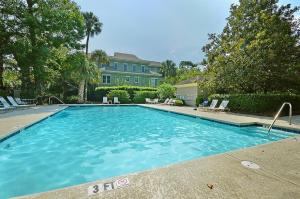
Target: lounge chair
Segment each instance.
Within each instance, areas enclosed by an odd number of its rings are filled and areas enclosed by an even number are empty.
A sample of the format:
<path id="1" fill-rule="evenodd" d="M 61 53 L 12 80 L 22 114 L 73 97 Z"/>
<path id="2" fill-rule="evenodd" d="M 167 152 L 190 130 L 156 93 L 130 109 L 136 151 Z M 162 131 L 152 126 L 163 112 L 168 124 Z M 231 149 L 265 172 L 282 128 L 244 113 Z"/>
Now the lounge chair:
<path id="1" fill-rule="evenodd" d="M 152 102 L 150 98 L 145 98 L 145 101 L 146 103 L 150 103 L 151 105 Z"/>
<path id="2" fill-rule="evenodd" d="M 12 109 L 16 107 L 11 106 L 4 98 L 0 96 L 0 102 L 2 103 L 3 107 L 3 108 L 0 109 L 3 110 Z"/>
<path id="3" fill-rule="evenodd" d="M 119 99 L 118 101 L 118 97 L 114 97 L 113 100 L 114 98 L 113 103 L 116 104 L 120 104 Z"/>
<path id="4" fill-rule="evenodd" d="M 153 100 L 153 104 L 157 104 L 159 102 L 158 98 L 156 98 Z"/>
<path id="5" fill-rule="evenodd" d="M 103 101 L 102 104 L 108 104 L 108 98 L 107 97 L 103 97 Z"/>
<path id="6" fill-rule="evenodd" d="M 26 105 L 27 103 L 23 101 L 19 98 L 16 97 L 15 100 L 18 104 L 22 105 Z"/>
<path id="7" fill-rule="evenodd" d="M 219 106 L 220 107 L 216 108 L 211 109 L 211 110 L 222 111 L 228 110 L 227 106 L 229 102 L 229 100 L 223 100 Z"/>
<path id="8" fill-rule="evenodd" d="M 213 100 L 212 101 L 209 107 L 199 107 L 200 109 L 209 110 L 215 109 L 216 106 L 218 102 L 219 101 L 215 99 Z"/>
<path id="9" fill-rule="evenodd" d="M 174 105 L 175 104 L 175 100 L 174 99 L 170 99 L 167 104 L 170 105 Z"/>
<path id="10" fill-rule="evenodd" d="M 7 97 L 7 98 L 14 108 L 15 107 L 24 107 L 22 108 L 27 107 L 31 107 L 28 105 L 20 105 L 12 98 L 14 97 L 8 96 Z"/>
<path id="11" fill-rule="evenodd" d="M 199 108 L 203 108 L 208 106 L 209 102 L 208 100 L 204 100 L 200 105 L 199 103 Z"/>
<path id="12" fill-rule="evenodd" d="M 167 105 L 170 99 L 169 98 L 165 99 L 165 101 L 161 104 L 166 105 Z"/>

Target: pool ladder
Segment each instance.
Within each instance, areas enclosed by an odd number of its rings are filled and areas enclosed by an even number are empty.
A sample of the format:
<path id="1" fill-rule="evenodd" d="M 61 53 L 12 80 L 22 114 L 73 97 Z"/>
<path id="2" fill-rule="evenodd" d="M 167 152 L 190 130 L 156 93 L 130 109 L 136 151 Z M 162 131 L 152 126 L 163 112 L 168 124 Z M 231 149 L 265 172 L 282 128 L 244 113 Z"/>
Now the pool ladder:
<path id="1" fill-rule="evenodd" d="M 58 101 L 63 104 L 66 104 L 64 102 L 57 97 L 55 96 L 50 96 L 48 100 L 49 106 L 51 102 L 52 97 L 53 98 L 56 99 Z"/>
<path id="2" fill-rule="evenodd" d="M 291 123 L 292 117 L 292 104 L 288 102 L 284 102 L 279 110 L 275 116 L 273 121 L 271 125 L 269 126 L 268 131 L 268 135 L 269 135 L 272 128 L 276 121 L 280 115 L 282 111 L 285 106 L 285 105 L 289 105 L 289 125 L 293 124 Z"/>

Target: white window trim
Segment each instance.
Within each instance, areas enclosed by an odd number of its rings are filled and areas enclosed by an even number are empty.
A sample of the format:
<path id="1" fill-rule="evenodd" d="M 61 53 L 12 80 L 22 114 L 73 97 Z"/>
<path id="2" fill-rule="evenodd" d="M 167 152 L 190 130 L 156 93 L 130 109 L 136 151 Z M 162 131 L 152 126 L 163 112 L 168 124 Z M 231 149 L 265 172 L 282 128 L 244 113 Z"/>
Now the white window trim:
<path id="1" fill-rule="evenodd" d="M 127 72 L 128 70 L 128 64 L 127 63 L 123 63 L 123 71 L 126 71 Z M 125 69 L 125 64 L 126 66 L 126 70 Z"/>
<path id="2" fill-rule="evenodd" d="M 131 82 L 130 81 L 130 76 L 125 76 L 125 82 Z M 128 81 L 127 80 L 128 77 Z"/>
<path id="3" fill-rule="evenodd" d="M 141 72 L 144 73 L 145 73 L 146 69 L 145 65 L 141 65 Z M 144 71 L 143 69 L 144 67 Z"/>
<path id="4" fill-rule="evenodd" d="M 102 77 L 102 84 L 106 84 L 111 84 L 111 76 L 110 74 L 103 74 Z M 109 80 L 110 78 L 110 82 L 108 83 L 107 82 L 107 76 L 109 76 L 110 77 Z M 103 83 L 104 77 L 105 75 L 106 77 L 106 81 L 104 82 Z"/>
<path id="5" fill-rule="evenodd" d="M 139 84 L 139 77 L 137 76 L 134 77 L 134 82 L 135 84 Z M 136 80 L 137 78 L 137 82 Z"/>
<path id="6" fill-rule="evenodd" d="M 117 70 L 118 68 L 118 62 L 114 62 L 113 67 L 113 69 Z M 114 66 L 117 65 L 117 67 Z"/>

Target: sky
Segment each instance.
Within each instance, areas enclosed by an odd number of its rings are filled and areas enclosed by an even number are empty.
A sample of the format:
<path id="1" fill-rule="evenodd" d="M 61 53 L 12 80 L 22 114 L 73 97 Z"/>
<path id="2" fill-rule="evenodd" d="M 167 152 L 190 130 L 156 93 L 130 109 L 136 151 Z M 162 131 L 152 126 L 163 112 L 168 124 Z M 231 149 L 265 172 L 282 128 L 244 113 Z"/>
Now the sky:
<path id="1" fill-rule="evenodd" d="M 134 54 L 142 59 L 156 61 L 163 61 L 170 59 L 179 64 L 180 61 L 185 60 L 199 62 L 204 58 L 204 54 L 201 49 L 207 43 L 208 33 L 220 33 L 225 25 L 229 12 L 230 4 L 239 2 L 237 0 L 73 0 L 80 6 L 82 11 L 91 11 L 96 15 L 103 24 L 103 29 L 101 34 L 90 39 L 90 44 L 89 52 L 99 48 L 105 51 L 112 56 L 114 52 L 118 52 Z M 279 0 L 280 5 L 289 3 L 295 6 L 300 6 L 300 0 Z"/>

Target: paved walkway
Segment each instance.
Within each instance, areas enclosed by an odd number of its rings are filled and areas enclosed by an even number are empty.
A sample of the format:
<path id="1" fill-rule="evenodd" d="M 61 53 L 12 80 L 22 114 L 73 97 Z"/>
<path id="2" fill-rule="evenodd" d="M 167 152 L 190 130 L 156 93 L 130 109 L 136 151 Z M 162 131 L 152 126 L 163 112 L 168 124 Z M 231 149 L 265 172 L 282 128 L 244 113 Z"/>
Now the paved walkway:
<path id="1" fill-rule="evenodd" d="M 62 198 L 132 198 L 136 199 L 149 198 L 168 198 L 172 199 L 177 198 L 223 198 L 247 198 L 245 199 L 261 198 L 300 199 L 300 135 L 276 142 L 216 155 L 175 164 L 165 167 L 123 176 L 128 178 L 130 183 L 128 187 L 103 192 L 88 197 L 88 187 L 100 183 L 106 183 L 123 177 L 117 177 L 75 186 L 19 198 L 39 198 L 43 199 Z M 30 110 L 23 110 L 13 113 L 13 112 L 0 115 L 0 131 L 3 136 L 6 131 L 14 130 L 17 127 L 24 126 L 48 116 L 52 114 L 63 107 L 57 106 L 49 106 Z M 242 125 L 247 125 L 255 123 L 269 124 L 272 118 L 228 113 L 216 113 L 195 111 L 189 107 L 176 107 L 157 105 L 145 105 L 145 106 L 192 115 L 196 115 L 204 118 L 217 120 Z M 287 127 L 295 129 L 300 129 L 299 117 L 296 117 L 291 127 L 284 117 L 276 124 L 282 127 Z M 256 170 L 246 168 L 241 165 L 241 160 L 249 160 L 258 164 L 261 168 Z"/>
<path id="2" fill-rule="evenodd" d="M 218 112 L 198 110 L 194 110 L 194 108 L 190 107 L 183 107 L 175 106 L 161 105 L 145 104 L 144 106 L 157 109 L 186 114 L 194 116 L 198 116 L 203 118 L 205 119 L 209 119 L 222 122 L 229 123 L 242 126 L 245 125 L 250 125 L 257 124 L 269 126 L 272 122 L 273 118 L 271 117 L 258 116 L 246 114 L 242 114 L 226 112 Z M 274 126 L 276 127 L 294 130 L 299 130 L 300 128 L 300 115 L 297 115 L 292 117 L 292 125 L 289 125 L 288 118 L 289 117 L 280 117 L 276 122 Z"/>

